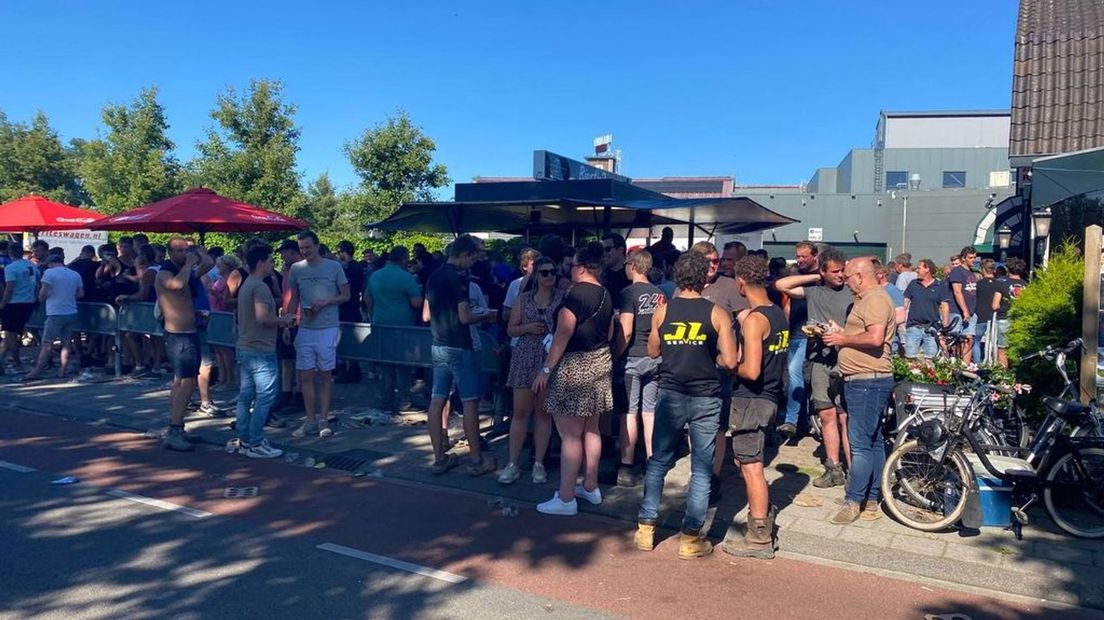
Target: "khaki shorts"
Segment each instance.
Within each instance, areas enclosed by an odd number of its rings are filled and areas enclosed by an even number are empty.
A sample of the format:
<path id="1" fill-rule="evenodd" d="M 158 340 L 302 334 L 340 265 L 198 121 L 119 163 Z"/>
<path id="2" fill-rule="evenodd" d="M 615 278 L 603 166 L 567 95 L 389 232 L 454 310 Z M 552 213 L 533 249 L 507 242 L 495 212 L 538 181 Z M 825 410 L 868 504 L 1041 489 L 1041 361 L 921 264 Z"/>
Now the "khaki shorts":
<path id="1" fill-rule="evenodd" d="M 810 381 L 811 399 L 814 412 L 834 408 L 845 410 L 843 398 L 843 379 L 836 366 L 813 361 L 810 365 Z"/>
<path id="2" fill-rule="evenodd" d="M 732 402 L 729 429 L 731 437 L 734 459 L 741 464 L 762 462 L 767 429 L 772 427 L 778 410 L 777 404 L 769 399 L 732 396 Z"/>

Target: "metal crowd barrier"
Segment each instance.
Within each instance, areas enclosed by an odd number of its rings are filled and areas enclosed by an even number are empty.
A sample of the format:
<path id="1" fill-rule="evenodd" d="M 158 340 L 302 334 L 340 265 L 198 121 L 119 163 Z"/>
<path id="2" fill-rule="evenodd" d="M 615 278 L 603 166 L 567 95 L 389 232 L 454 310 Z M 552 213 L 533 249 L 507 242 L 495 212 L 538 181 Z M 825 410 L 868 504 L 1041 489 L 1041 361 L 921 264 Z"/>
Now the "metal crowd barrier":
<path id="1" fill-rule="evenodd" d="M 430 328 L 414 326 L 390 326 L 341 322 L 337 358 L 345 360 L 377 364 L 432 368 Z M 105 303 L 78 302 L 78 331 L 114 337 L 115 377 L 122 376 L 121 333 L 132 333 L 160 336 L 165 331 L 154 315 L 154 302 L 126 302 L 117 308 Z M 219 346 L 235 347 L 237 338 L 235 314 L 230 312 L 212 312 L 208 326 L 208 343 Z M 480 349 L 477 353 L 480 372 L 497 376 L 500 370 L 496 351 L 498 344 L 491 335 L 479 329 Z M 28 328 L 41 330 L 45 322 L 44 306 L 40 303 L 28 323 Z"/>

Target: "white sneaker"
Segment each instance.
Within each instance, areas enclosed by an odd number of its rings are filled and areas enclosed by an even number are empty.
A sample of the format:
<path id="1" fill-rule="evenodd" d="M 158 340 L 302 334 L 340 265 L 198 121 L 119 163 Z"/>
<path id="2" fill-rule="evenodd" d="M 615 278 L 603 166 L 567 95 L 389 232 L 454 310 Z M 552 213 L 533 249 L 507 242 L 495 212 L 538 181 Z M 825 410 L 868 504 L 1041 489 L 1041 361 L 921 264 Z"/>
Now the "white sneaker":
<path id="1" fill-rule="evenodd" d="M 231 454 L 235 454 L 241 452 L 245 452 L 240 443 L 239 439 L 233 438 L 226 443 L 225 448 L 226 453 Z"/>
<path id="2" fill-rule="evenodd" d="M 333 431 L 327 422 L 320 422 L 319 425 L 319 437 L 324 438 L 329 437 L 333 435 Z"/>
<path id="3" fill-rule="evenodd" d="M 532 480 L 533 484 L 544 484 L 548 481 L 547 473 L 543 464 L 539 462 L 535 462 L 533 466 L 532 475 Z"/>
<path id="4" fill-rule="evenodd" d="M 283 454 L 283 450 L 270 446 L 267 440 L 263 440 L 259 445 L 251 447 L 245 450 L 245 455 L 250 458 L 270 459 L 279 457 Z"/>
<path id="5" fill-rule="evenodd" d="M 580 484 L 575 487 L 575 495 L 584 499 L 593 505 L 598 505 L 602 503 L 602 495 L 599 487 L 597 487 L 592 491 L 587 491 L 583 485 Z"/>
<path id="6" fill-rule="evenodd" d="M 292 432 L 292 436 L 296 438 L 302 438 L 317 431 L 318 427 L 317 423 L 309 420 L 304 422 L 299 428 Z"/>
<path id="7" fill-rule="evenodd" d="M 498 477 L 498 482 L 501 484 L 511 484 L 518 480 L 520 476 L 520 471 L 517 465 L 513 463 L 509 463 L 500 473 Z"/>
<path id="8" fill-rule="evenodd" d="M 578 511 L 577 502 L 574 498 L 569 502 L 563 502 L 560 498 L 557 491 L 552 498 L 544 503 L 538 504 L 537 511 L 541 513 L 550 515 L 571 516 L 576 515 Z"/>

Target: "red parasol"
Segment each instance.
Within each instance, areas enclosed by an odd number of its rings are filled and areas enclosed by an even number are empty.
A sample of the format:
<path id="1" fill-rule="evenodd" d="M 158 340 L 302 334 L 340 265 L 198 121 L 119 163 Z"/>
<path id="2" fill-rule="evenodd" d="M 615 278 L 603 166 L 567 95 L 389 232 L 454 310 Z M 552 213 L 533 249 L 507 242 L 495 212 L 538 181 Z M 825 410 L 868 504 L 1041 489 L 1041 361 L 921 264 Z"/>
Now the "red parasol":
<path id="1" fill-rule="evenodd" d="M 154 232 L 199 233 L 201 244 L 206 232 L 253 232 L 302 230 L 308 228 L 309 224 L 301 220 L 224 197 L 207 188 L 197 187 L 175 196 L 102 219 L 91 226 L 92 230 L 116 230 Z"/>
<path id="2" fill-rule="evenodd" d="M 90 228 L 89 225 L 105 216 L 96 212 L 54 202 L 40 196 L 28 195 L 0 205 L 0 231 L 37 233 L 48 230 L 74 230 Z"/>

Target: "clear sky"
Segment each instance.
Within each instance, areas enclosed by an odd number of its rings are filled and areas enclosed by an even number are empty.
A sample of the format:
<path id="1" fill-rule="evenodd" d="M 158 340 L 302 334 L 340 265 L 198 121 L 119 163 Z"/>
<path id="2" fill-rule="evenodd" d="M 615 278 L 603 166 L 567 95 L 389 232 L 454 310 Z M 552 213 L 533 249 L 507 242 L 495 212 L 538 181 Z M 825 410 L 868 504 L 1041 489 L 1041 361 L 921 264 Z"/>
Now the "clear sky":
<path id="1" fill-rule="evenodd" d="M 1017 5 L 1014 0 L 878 2 L 872 0 L 671 2 L 645 0 L 553 3 L 453 1 L 383 2 L 86 1 L 4 0 L 0 6 L 5 33 L 0 62 L 0 108 L 13 120 L 28 120 L 37 108 L 45 111 L 64 139 L 95 136 L 104 103 L 130 101 L 143 86 L 158 85 L 181 160 L 190 158 L 206 127 L 216 94 L 229 84 L 244 88 L 253 77 L 282 79 L 302 130 L 299 164 L 305 181 L 326 170 L 340 186 L 356 181 L 340 145 L 401 107 L 439 144 L 437 156 L 457 182 L 476 176 L 528 176 L 532 168 L 531 150 L 540 148 L 582 158 L 597 135 L 613 133 L 628 176 L 734 175 L 738 183 L 799 183 L 820 166 L 835 166 L 850 147 L 869 146 L 879 110 L 1008 108 L 1010 100 L 1011 66 Z"/>

